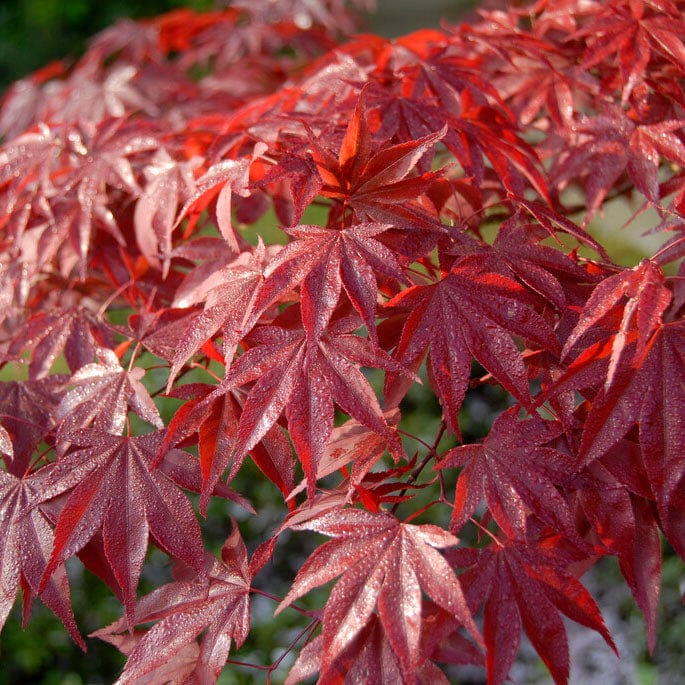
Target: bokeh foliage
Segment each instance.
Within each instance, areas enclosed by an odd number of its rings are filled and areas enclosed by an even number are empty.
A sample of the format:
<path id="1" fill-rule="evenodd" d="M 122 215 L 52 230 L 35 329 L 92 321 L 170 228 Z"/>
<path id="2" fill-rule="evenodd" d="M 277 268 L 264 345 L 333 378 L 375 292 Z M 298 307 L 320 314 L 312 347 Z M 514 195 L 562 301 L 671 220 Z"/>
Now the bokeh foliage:
<path id="1" fill-rule="evenodd" d="M 77 56 L 83 52 L 89 37 L 123 17 L 139 18 L 151 16 L 183 6 L 199 10 L 208 9 L 213 5 L 212 0 L 102 0 L 95 2 L 87 0 L 4 0 L 0 5 L 0 88 L 56 59 Z"/>

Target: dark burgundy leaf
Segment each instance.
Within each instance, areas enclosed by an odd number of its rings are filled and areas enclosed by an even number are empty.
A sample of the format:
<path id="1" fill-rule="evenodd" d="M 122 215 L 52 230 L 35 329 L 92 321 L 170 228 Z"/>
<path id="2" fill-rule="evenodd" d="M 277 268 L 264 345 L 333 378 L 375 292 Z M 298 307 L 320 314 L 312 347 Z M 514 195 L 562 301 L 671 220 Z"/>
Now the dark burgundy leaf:
<path id="1" fill-rule="evenodd" d="M 578 622 L 599 632 L 612 649 L 616 650 L 596 604 L 586 589 L 566 568 L 572 560 L 558 545 L 558 541 L 551 537 L 538 545 L 525 543 L 492 544 L 480 553 L 478 561 L 460 576 L 469 606 L 473 611 L 484 602 L 484 622 L 483 633 L 487 650 L 488 681 L 494 685 L 505 682 L 519 648 L 521 629 L 525 630 L 533 645 L 549 669 L 555 682 L 560 685 L 567 682 L 569 674 L 569 658 L 566 631 L 559 612 Z"/>
<path id="2" fill-rule="evenodd" d="M 455 500 L 450 529 L 456 533 L 472 515 L 484 496 L 492 516 L 503 531 L 510 537 L 525 538 L 527 516 L 530 511 L 554 529 L 572 538 L 576 537 L 573 513 L 562 493 L 555 485 L 569 479 L 574 470 L 572 458 L 546 445 L 552 441 L 560 432 L 558 427 L 535 416 L 522 421 L 517 419 L 518 408 L 514 407 L 499 416 L 482 445 L 468 445 L 451 449 L 434 468 L 442 469 L 459 466 L 463 467 L 457 480 Z"/>
<path id="3" fill-rule="evenodd" d="M 5 460 L 8 471 L 21 478 L 30 464 L 34 451 L 42 439 L 51 431 L 55 424 L 54 412 L 63 393 L 67 377 L 62 375 L 53 375 L 37 380 L 20 382 L 16 381 L 8 381 L 0 383 L 0 420 L 12 443 L 12 454 L 4 450 Z"/>
<path id="4" fill-rule="evenodd" d="M 529 297 L 521 286 L 508 278 L 482 269 L 478 258 L 463 258 L 438 284 L 408 288 L 390 301 L 386 307 L 409 311 L 395 355 L 398 361 L 413 371 L 417 372 L 428 347 L 431 383 L 439 397 L 450 429 L 459 435 L 458 414 L 470 379 L 471 361 L 475 358 L 508 390 L 524 404 L 530 404 L 527 373 L 519 350 L 511 335 L 521 335 L 535 344 L 553 352 L 559 350 L 555 334 L 541 316 L 528 306 Z M 396 405 L 404 395 L 409 385 L 409 380 L 393 373 L 386 384 L 386 399 L 390 406 Z"/>

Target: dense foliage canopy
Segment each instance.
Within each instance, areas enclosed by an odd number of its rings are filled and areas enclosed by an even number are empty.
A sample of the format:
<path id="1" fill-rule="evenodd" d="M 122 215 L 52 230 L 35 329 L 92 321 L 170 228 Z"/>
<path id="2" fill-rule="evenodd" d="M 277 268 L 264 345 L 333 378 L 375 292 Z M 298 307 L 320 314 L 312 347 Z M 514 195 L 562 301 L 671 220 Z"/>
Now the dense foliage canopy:
<path id="1" fill-rule="evenodd" d="M 393 40 L 360 34 L 344 0 L 244 0 L 205 15 L 182 9 L 144 22 L 123 21 L 99 35 L 78 63 L 53 64 L 10 87 L 0 109 L 0 362 L 16 376 L 0 385 L 0 626 L 21 592 L 26 622 L 37 596 L 59 617 L 75 642 L 85 646 L 71 607 L 65 562 L 75 555 L 119 597 L 124 616 L 95 634 L 129 656 L 118 683 L 212 683 L 250 637 L 251 597 L 271 597 L 275 612 L 301 613 L 303 629 L 285 650 L 299 653 L 287 681 L 446 683 L 464 665 L 482 667 L 490 684 L 505 682 L 525 632 L 558 684 L 569 680 L 568 643 L 562 615 L 597 632 L 616 649 L 595 601 L 579 579 L 601 557 L 614 556 L 645 620 L 649 648 L 655 645 L 663 538 L 685 558 L 685 3 L 681 0 L 547 0 L 485 12 L 472 24 L 424 30 Z M 585 228 L 614 198 L 629 198 L 665 239 L 659 250 L 636 265 L 619 266 Z M 282 522 L 248 552 L 238 523 L 257 516 L 249 489 L 231 487 L 246 461 L 254 463 L 281 503 Z M 283 597 L 260 584 L 281 537 L 321 533 Z M 508 401 L 483 440 L 473 440 L 464 429 L 464 406 L 483 387 L 499 388 Z M 406 427 L 406 395 L 423 382 L 439 400 L 443 418 L 435 435 L 420 435 Z M 173 560 L 173 579 L 142 597 L 137 588 L 151 546 Z M 218 557 L 203 542 L 202 520 L 213 497 L 231 502 Z M 299 600 L 324 585 L 324 607 L 303 606 Z"/>

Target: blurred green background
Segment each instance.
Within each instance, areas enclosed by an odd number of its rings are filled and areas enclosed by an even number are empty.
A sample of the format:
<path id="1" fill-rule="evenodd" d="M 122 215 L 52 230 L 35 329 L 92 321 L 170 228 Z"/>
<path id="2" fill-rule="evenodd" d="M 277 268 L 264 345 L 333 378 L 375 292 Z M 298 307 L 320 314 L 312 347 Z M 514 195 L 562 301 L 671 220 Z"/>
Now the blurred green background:
<path id="1" fill-rule="evenodd" d="M 180 7 L 190 7 L 200 11 L 215 6 L 213 0 L 82 0 L 1 0 L 0 5 L 0 88 L 53 60 L 82 53 L 89 37 L 108 26 L 121 17 L 144 18 Z M 371 31 L 387 36 L 401 35 L 414 29 L 429 26 L 437 26 L 441 17 L 455 21 L 478 3 L 473 0 L 380 0 L 377 11 L 368 19 Z"/>
<path id="2" fill-rule="evenodd" d="M 90 0 L 4 0 L 0 4 L 0 88 L 53 60 L 82 54 L 89 37 L 123 17 L 143 17 L 150 16 L 182 6 L 189 6 L 199 9 L 205 9 L 211 6 L 211 0 L 104 0 L 96 2 Z"/>

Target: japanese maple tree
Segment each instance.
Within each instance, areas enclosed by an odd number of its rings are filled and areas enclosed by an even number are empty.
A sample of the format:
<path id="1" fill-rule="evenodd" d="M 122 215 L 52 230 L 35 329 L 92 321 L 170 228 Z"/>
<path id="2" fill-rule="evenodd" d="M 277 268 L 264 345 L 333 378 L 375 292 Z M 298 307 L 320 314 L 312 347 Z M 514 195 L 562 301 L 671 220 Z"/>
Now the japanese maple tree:
<path id="1" fill-rule="evenodd" d="M 182 9 L 147 21 L 120 23 L 96 37 L 81 60 L 53 65 L 9 87 L 0 106 L 0 361 L 0 402 L 0 626 L 20 593 L 25 624 L 38 597 L 59 617 L 75 642 L 86 648 L 72 609 L 65 562 L 76 555 L 121 600 L 122 618 L 94 633 L 129 657 L 117 683 L 212 683 L 250 644 L 250 605 L 255 594 L 303 620 L 299 637 L 283 648 L 294 657 L 287 682 L 446 683 L 465 665 L 480 667 L 490 685 L 506 682 L 525 633 L 558 684 L 569 680 L 569 651 L 563 616 L 599 633 L 612 651 L 617 648 L 581 576 L 601 558 L 613 555 L 644 617 L 649 648 L 655 647 L 663 542 L 685 555 L 685 0 L 542 0 L 481 12 L 471 23 L 421 31 L 392 40 L 354 32 L 357 4 L 334 0 L 239 0 L 205 15 Z M 618 265 L 586 228 L 611 202 L 622 199 L 650 219 L 649 231 L 664 236 L 660 249 L 633 266 Z M 279 504 L 282 518 L 263 539 L 243 538 L 248 522 L 260 513 L 239 473 L 251 461 Z M 269 591 L 270 565 L 281 539 L 308 535 L 309 555 L 280 596 Z M 439 400 L 443 417 L 434 435 L 409 431 L 407 394 L 421 383 Z M 488 434 L 475 438 L 463 428 L 473 396 L 494 387 L 506 398 Z M 145 594 L 138 585 L 152 546 L 169 557 L 170 581 Z M 215 497 L 226 500 L 224 543 L 219 550 L 202 537 L 204 516 Z M 271 676 L 278 663 L 252 665 Z"/>

